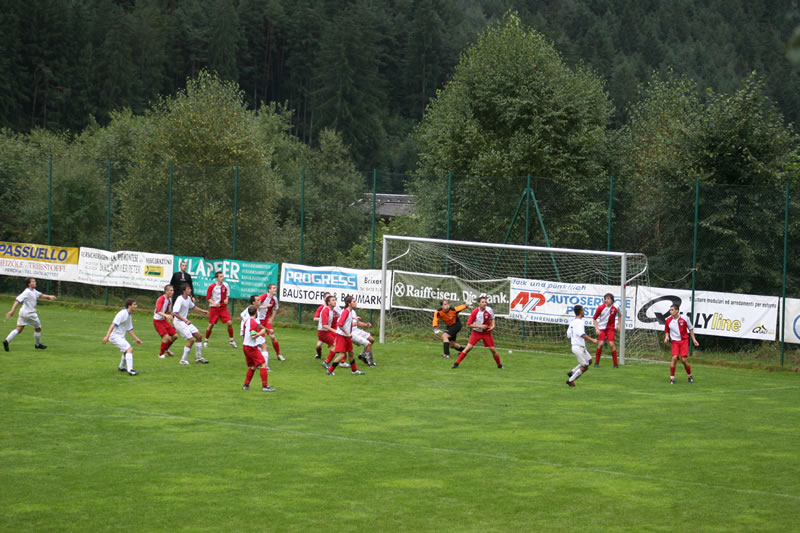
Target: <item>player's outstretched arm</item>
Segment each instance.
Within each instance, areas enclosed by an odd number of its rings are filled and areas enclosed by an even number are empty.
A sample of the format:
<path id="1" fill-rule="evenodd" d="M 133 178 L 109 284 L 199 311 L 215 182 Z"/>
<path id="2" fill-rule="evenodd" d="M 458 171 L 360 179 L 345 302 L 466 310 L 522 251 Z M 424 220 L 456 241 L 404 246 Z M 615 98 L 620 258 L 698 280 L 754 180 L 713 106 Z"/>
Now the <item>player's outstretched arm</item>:
<path id="1" fill-rule="evenodd" d="M 129 332 L 128 332 L 138 345 L 142 345 L 142 342 L 140 338 L 135 334 L 133 330 L 129 330 Z"/>
<path id="2" fill-rule="evenodd" d="M 112 331 L 115 326 L 113 322 L 112 322 L 108 329 L 107 333 L 106 334 L 103 338 L 102 340 L 102 344 L 106 344 L 108 341 Z"/>

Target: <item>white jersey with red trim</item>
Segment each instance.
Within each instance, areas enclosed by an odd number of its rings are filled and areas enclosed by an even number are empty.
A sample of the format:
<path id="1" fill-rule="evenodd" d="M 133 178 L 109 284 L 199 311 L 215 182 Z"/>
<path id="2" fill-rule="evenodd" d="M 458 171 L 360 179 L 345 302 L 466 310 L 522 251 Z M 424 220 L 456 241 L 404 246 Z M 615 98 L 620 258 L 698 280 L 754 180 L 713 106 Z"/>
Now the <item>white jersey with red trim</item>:
<path id="1" fill-rule="evenodd" d="M 246 346 L 257 347 L 265 342 L 263 335 L 259 335 L 257 334 L 261 327 L 256 320 L 248 316 L 248 320 L 243 321 L 243 344 Z"/>
<path id="2" fill-rule="evenodd" d="M 495 319 L 495 314 L 492 308 L 487 305 L 483 311 L 478 308 L 473 309 L 468 319 L 467 324 L 470 325 L 484 325 L 489 326 L 491 325 L 491 321 Z"/>
<path id="3" fill-rule="evenodd" d="M 616 324 L 616 318 L 619 312 L 619 308 L 615 305 L 607 306 L 604 302 L 596 310 L 593 317 L 597 322 L 599 331 L 600 330 L 614 329 Z"/>
<path id="4" fill-rule="evenodd" d="M 227 282 L 223 282 L 221 285 L 216 283 L 211 284 L 207 291 L 207 299 L 211 307 L 221 307 L 225 305 L 225 301 L 230 293 L 230 288 Z"/>
<path id="5" fill-rule="evenodd" d="M 668 317 L 665 322 L 665 333 L 669 333 L 671 341 L 677 341 L 683 340 L 689 338 L 689 331 L 693 330 L 693 326 L 690 321 L 685 319 L 681 313 L 676 320 L 671 316 Z"/>
<path id="6" fill-rule="evenodd" d="M 161 295 L 158 299 L 155 306 L 155 310 L 153 318 L 155 320 L 166 320 L 166 318 L 158 313 L 170 314 L 172 307 L 172 300 L 164 295 Z"/>
<path id="7" fill-rule="evenodd" d="M 318 331 L 328 331 L 324 326 L 328 326 L 332 328 L 336 329 L 337 325 L 337 315 L 334 309 L 325 306 L 322 310 L 320 314 L 318 326 Z"/>
<path id="8" fill-rule="evenodd" d="M 337 325 L 338 324 L 337 333 L 344 336 L 349 336 L 352 334 L 352 330 L 356 315 L 350 308 L 346 308 L 339 317 Z"/>

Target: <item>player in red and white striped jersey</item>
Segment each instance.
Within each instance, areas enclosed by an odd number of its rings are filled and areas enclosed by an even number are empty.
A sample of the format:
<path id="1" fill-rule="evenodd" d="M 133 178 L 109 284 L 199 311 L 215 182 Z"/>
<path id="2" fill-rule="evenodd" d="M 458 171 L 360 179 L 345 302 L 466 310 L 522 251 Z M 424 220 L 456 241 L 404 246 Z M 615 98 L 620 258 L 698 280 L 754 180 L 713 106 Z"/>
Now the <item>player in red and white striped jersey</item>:
<path id="1" fill-rule="evenodd" d="M 237 348 L 233 335 L 232 321 L 227 307 L 230 293 L 230 287 L 224 280 L 224 276 L 223 272 L 219 271 L 215 275 L 215 282 L 208 287 L 206 296 L 209 303 L 209 324 L 205 334 L 204 346 L 208 346 L 208 341 L 210 337 L 214 326 L 218 321 L 222 321 L 227 327 L 229 338 L 229 343 L 233 348 Z"/>
<path id="2" fill-rule="evenodd" d="M 335 354 L 333 349 L 336 339 L 336 331 L 338 316 L 335 310 L 336 304 L 336 297 L 326 292 L 325 303 L 319 311 L 317 334 L 318 339 L 316 349 L 317 353 L 314 358 L 321 358 L 321 348 L 322 344 L 326 344 L 329 349 L 328 359 L 332 359 Z"/>
<path id="3" fill-rule="evenodd" d="M 320 318 L 322 311 L 327 307 L 326 302 L 329 295 L 330 297 L 330 293 L 326 292 L 323 296 L 323 303 L 319 305 L 314 314 L 314 319 L 318 324 L 317 334 L 318 338 L 315 349 L 315 354 L 314 359 L 321 359 L 321 348 L 324 343 L 323 341 L 319 339 L 319 326 Z"/>
<path id="4" fill-rule="evenodd" d="M 610 293 L 604 294 L 604 303 L 597 308 L 593 316 L 593 322 L 598 341 L 595 356 L 595 367 L 599 367 L 603 346 L 603 341 L 608 342 L 611 351 L 614 368 L 618 368 L 618 353 L 615 344 L 615 335 L 619 330 L 620 326 L 618 318 L 619 311 L 618 307 L 614 305 L 614 295 Z"/>
<path id="5" fill-rule="evenodd" d="M 352 328 L 357 321 L 357 317 L 355 311 L 357 304 L 355 297 L 348 295 L 344 299 L 345 306 L 338 321 L 335 350 L 336 355 L 326 374 L 333 377 L 335 369 L 344 358 L 348 357 L 352 375 L 362 375 L 365 373 L 358 370 L 353 351 L 352 334 Z"/>
<path id="6" fill-rule="evenodd" d="M 172 300 L 174 292 L 174 287 L 169 284 L 164 287 L 164 294 L 159 297 L 156 303 L 153 318 L 153 323 L 156 330 L 162 340 L 158 357 L 163 359 L 166 355 L 173 356 L 174 354 L 169 349 L 172 344 L 177 338 L 177 333 L 172 324 Z"/>
<path id="7" fill-rule="evenodd" d="M 495 361 L 498 369 L 504 369 L 496 349 L 492 333 L 495 328 L 496 322 L 494 311 L 487 304 L 487 298 L 481 295 L 478 299 L 478 307 L 473 310 L 467 322 L 467 326 L 472 329 L 467 345 L 458 357 L 452 368 L 458 368 L 460 364 L 467 355 L 480 340 L 490 350 Z"/>
<path id="8" fill-rule="evenodd" d="M 664 343 L 667 344 L 671 339 L 672 347 L 672 359 L 670 367 L 670 384 L 675 384 L 675 373 L 676 363 L 679 358 L 684 366 L 690 383 L 694 382 L 690 366 L 687 360 L 689 349 L 689 336 L 696 348 L 699 344 L 695 337 L 691 321 L 683 317 L 677 305 L 673 304 L 669 308 L 670 315 L 665 322 L 665 334 Z"/>
<path id="9" fill-rule="evenodd" d="M 281 354 L 279 342 L 274 332 L 274 327 L 272 323 L 273 318 L 279 308 L 279 303 L 276 295 L 279 287 L 275 284 L 270 284 L 268 287 L 268 292 L 259 296 L 259 310 L 258 317 L 261 325 L 265 327 L 270 338 L 277 357 L 279 361 L 286 361 L 285 357 Z"/>
<path id="10" fill-rule="evenodd" d="M 276 390 L 268 385 L 268 371 L 265 359 L 259 346 L 264 343 L 264 337 L 266 330 L 256 321 L 257 309 L 257 305 L 250 305 L 247 309 L 248 318 L 243 323 L 242 327 L 243 339 L 242 344 L 248 370 L 242 390 L 249 390 L 250 383 L 257 369 L 259 370 L 262 383 L 262 391 L 267 392 L 273 392 Z"/>

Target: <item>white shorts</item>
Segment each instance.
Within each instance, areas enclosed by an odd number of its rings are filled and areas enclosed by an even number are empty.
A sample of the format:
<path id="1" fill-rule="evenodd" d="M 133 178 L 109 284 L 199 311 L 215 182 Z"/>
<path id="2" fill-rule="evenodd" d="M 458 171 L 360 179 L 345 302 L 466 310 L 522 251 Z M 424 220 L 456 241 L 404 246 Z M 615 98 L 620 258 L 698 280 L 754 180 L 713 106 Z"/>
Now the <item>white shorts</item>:
<path id="1" fill-rule="evenodd" d="M 126 352 L 131 346 L 124 336 L 120 336 L 113 335 L 108 339 L 113 345 L 120 349 L 121 352 Z"/>
<path id="2" fill-rule="evenodd" d="M 36 329 L 41 329 L 41 323 L 37 314 L 39 313 L 25 314 L 19 313 L 17 321 L 17 326 L 30 326 Z"/>
<path id="3" fill-rule="evenodd" d="M 361 346 L 365 346 L 369 344 L 369 334 L 365 331 L 358 329 L 353 328 L 351 332 L 351 336 L 353 343 Z"/>
<path id="4" fill-rule="evenodd" d="M 188 325 L 184 322 L 180 320 L 176 320 L 174 324 L 176 331 L 182 335 L 186 339 L 191 339 L 194 335 L 194 333 L 198 333 L 199 331 L 193 323 Z"/>
<path id="5" fill-rule="evenodd" d="M 590 365 L 592 358 L 584 346 L 572 346 L 572 351 L 581 366 L 586 366 Z"/>

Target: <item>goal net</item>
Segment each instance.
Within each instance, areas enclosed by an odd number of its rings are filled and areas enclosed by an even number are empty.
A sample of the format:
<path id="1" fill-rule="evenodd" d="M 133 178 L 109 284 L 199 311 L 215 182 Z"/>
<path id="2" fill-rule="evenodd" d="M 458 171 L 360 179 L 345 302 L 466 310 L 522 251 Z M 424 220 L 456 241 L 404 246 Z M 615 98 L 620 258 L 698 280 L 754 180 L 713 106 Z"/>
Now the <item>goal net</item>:
<path id="1" fill-rule="evenodd" d="M 637 287 L 649 285 L 647 256 L 640 254 L 456 241 L 385 235 L 383 241 L 382 276 L 391 293 L 388 306 L 381 311 L 380 342 L 403 336 L 409 336 L 436 341 L 440 337 L 433 332 L 432 318 L 442 299 L 448 299 L 454 307 L 484 295 L 497 316 L 495 338 L 499 349 L 518 349 L 570 354 L 565 334 L 568 322 L 574 318 L 574 305 L 584 305 L 587 332 L 594 337 L 592 317 L 607 292 L 614 295 L 621 322 L 627 325 L 617 333 L 617 346 L 621 361 L 643 358 L 657 350 L 657 339 L 653 333 L 633 329 Z M 471 307 L 459 314 L 464 326 L 457 341 L 464 346 L 469 335 L 466 323 Z M 606 345 L 602 354 L 610 359 L 610 350 Z M 587 349 L 593 354 L 594 344 L 588 344 Z"/>

